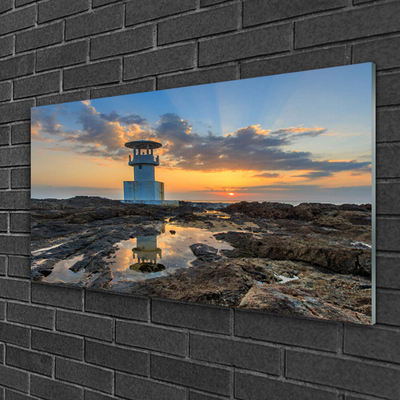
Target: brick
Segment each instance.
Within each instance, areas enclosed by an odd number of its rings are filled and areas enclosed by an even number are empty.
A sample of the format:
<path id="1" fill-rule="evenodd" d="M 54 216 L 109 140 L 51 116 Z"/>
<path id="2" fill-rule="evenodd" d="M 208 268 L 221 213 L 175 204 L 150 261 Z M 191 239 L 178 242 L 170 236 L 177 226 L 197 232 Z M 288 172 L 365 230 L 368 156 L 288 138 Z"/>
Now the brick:
<path id="1" fill-rule="evenodd" d="M 6 275 L 7 269 L 7 256 L 3 255 L 0 255 L 0 275 Z M 1 309 L 1 305 L 0 307 Z"/>
<path id="2" fill-rule="evenodd" d="M 337 339 L 337 324 L 333 322 L 323 321 L 315 321 L 304 318 L 299 318 L 268 314 L 263 312 L 235 309 L 235 335 L 243 337 L 279 343 L 335 352 L 338 344 Z"/>
<path id="3" fill-rule="evenodd" d="M 28 328 L 12 324 L 5 322 L 0 322 L 0 341 L 2 342 L 9 343 L 25 347 L 29 347 L 30 339 L 30 334 Z"/>
<path id="4" fill-rule="evenodd" d="M 106 61 L 83 66 L 75 67 L 64 71 L 64 90 L 96 85 L 108 83 L 117 82 L 120 80 L 121 60 L 109 60 L 111 61 Z"/>
<path id="5" fill-rule="evenodd" d="M 4 212 L 0 212 L 0 232 L 6 233 L 8 230 L 8 219 L 9 221 L 8 213 Z"/>
<path id="6" fill-rule="evenodd" d="M 22 29 L 30 27 L 35 25 L 36 13 L 36 6 L 32 6 L 21 10 L 14 11 L 10 13 L 0 16 L 0 35 L 4 35 L 8 33 L 14 32 Z"/>
<path id="7" fill-rule="evenodd" d="M 13 52 L 14 41 L 13 36 L 7 36 L 9 37 L 0 38 L 0 58 L 3 57 L 7 56 L 12 54 Z"/>
<path id="8" fill-rule="evenodd" d="M 214 363 L 227 365 L 239 368 L 258 371 L 276 375 L 280 375 L 280 349 L 276 347 L 241 342 L 237 340 L 225 339 L 195 334 L 190 334 L 190 353 L 191 359 L 195 359 Z"/>
<path id="9" fill-rule="evenodd" d="M 85 361 L 96 365 L 110 368 L 110 369 L 122 371 L 137 375 L 148 375 L 149 371 L 149 355 L 143 352 L 133 350 L 129 350 L 125 348 L 120 348 L 114 345 L 108 345 L 88 340 L 86 340 L 85 347 Z"/>
<path id="10" fill-rule="evenodd" d="M 16 53 L 32 49 L 48 46 L 53 44 L 60 43 L 63 39 L 63 25 L 62 21 L 54 24 L 43 27 L 38 28 L 25 32 L 16 35 Z"/>
<path id="11" fill-rule="evenodd" d="M 235 64 L 230 66 L 227 66 L 189 72 L 181 73 L 167 76 L 159 77 L 157 81 L 157 90 L 161 90 L 171 88 L 181 87 L 185 87 L 195 85 L 205 84 L 224 81 L 235 80 L 236 78 L 236 68 Z"/>
<path id="12" fill-rule="evenodd" d="M 30 179 L 30 168 L 19 168 L 15 169 L 11 169 L 11 187 L 14 189 L 26 189 L 30 188 L 31 184 Z"/>
<path id="13" fill-rule="evenodd" d="M 10 126 L 0 126 L 0 146 L 9 145 L 10 139 L 10 130 L 11 132 Z"/>
<path id="14" fill-rule="evenodd" d="M 31 215 L 27 213 L 10 213 L 10 228 L 11 232 L 22 233 L 30 233 L 31 229 Z"/>
<path id="15" fill-rule="evenodd" d="M 119 396 L 133 400 L 139 399 L 154 400 L 168 400 L 172 399 L 177 400 L 186 400 L 186 389 L 173 386 L 157 382 L 147 379 L 135 377 L 117 372 L 116 375 L 116 386 L 115 393 Z"/>
<path id="16" fill-rule="evenodd" d="M 37 99 L 37 106 L 57 104 L 62 103 L 76 101 L 84 100 L 89 98 L 89 90 L 85 89 L 86 90 L 81 90 L 70 92 L 66 92 L 62 94 L 44 96 Z"/>
<path id="17" fill-rule="evenodd" d="M 177 355 L 186 356 L 186 333 L 169 329 L 159 328 L 153 325 L 147 325 L 129 322 L 117 321 L 116 326 L 116 343 L 147 349 L 154 350 Z"/>
<path id="18" fill-rule="evenodd" d="M 384 329 L 370 328 L 349 324 L 345 324 L 344 345 L 344 353 L 365 358 L 381 360 L 387 362 L 400 363 L 400 332 Z"/>
<path id="19" fill-rule="evenodd" d="M 365 397 L 354 396 L 350 395 L 345 395 L 344 400 L 365 400 Z"/>
<path id="20" fill-rule="evenodd" d="M 230 66 L 224 67 L 212 68 L 204 70 L 200 70 L 192 72 L 185 72 L 181 74 L 162 76 L 157 79 L 157 90 L 161 90 L 166 89 L 186 86 L 199 85 L 210 83 L 218 82 L 236 80 L 236 65 L 230 65 Z"/>
<path id="21" fill-rule="evenodd" d="M 11 131 L 11 140 L 12 144 L 19 144 L 30 143 L 31 139 L 31 126 L 30 122 L 26 123 L 22 123 L 18 124 L 12 126 Z"/>
<path id="22" fill-rule="evenodd" d="M 203 7 L 219 4 L 228 0 L 200 0 L 200 6 Z"/>
<path id="23" fill-rule="evenodd" d="M 62 359 L 56 359 L 56 378 L 92 388 L 103 392 L 110 393 L 112 392 L 113 380 L 113 372 L 96 367 L 74 361 Z"/>
<path id="24" fill-rule="evenodd" d="M 322 399 L 327 400 L 337 400 L 337 395 L 334 393 L 319 389 L 293 384 L 294 383 L 284 381 L 271 379 L 267 377 L 256 376 L 237 372 L 235 375 L 235 397 L 244 400 L 263 400 L 268 398 L 268 400 L 294 399 L 299 400 L 318 400 Z"/>
<path id="25" fill-rule="evenodd" d="M 377 322 L 380 323 L 389 325 L 400 326 L 400 311 L 398 305 L 400 298 L 400 294 L 398 293 L 388 292 L 381 289 L 377 291 L 377 303 L 376 310 Z"/>
<path id="26" fill-rule="evenodd" d="M 7 317 L 8 321 L 20 323 L 26 325 L 38 326 L 44 328 L 52 329 L 54 325 L 55 315 L 55 309 L 50 309 L 24 304 L 8 302 Z"/>
<path id="27" fill-rule="evenodd" d="M 230 334 L 230 315 L 231 310 L 228 308 L 211 306 L 158 299 L 152 299 L 152 322 L 180 327 L 212 332 Z"/>
<path id="28" fill-rule="evenodd" d="M 83 399 L 83 389 L 51 379 L 46 378 L 35 375 L 31 375 L 31 390 L 30 392 L 32 395 L 40 397 L 41 399 L 52 400 L 56 399 L 59 400 Z"/>
<path id="29" fill-rule="evenodd" d="M 281 25 L 254 30 L 227 36 L 211 39 L 200 42 L 199 47 L 199 65 L 202 66 L 252 57 L 288 51 L 290 48 L 291 27 L 289 23 Z"/>
<path id="30" fill-rule="evenodd" d="M 153 26 L 148 25 L 140 28 L 126 30 L 122 32 L 119 32 L 91 39 L 91 59 L 98 59 L 115 55 L 130 53 L 140 50 L 151 48 L 153 43 Z"/>
<path id="31" fill-rule="evenodd" d="M 394 74 L 381 75 L 377 76 L 376 81 L 376 106 L 386 106 L 391 105 L 400 104 L 400 84 L 399 86 L 400 78 L 400 73 L 392 73 Z"/>
<path id="32" fill-rule="evenodd" d="M 365 394 L 374 395 L 394 400 L 398 398 L 400 386 L 400 371 L 395 369 L 368 363 L 365 361 L 354 361 L 341 359 L 337 357 L 312 354 L 290 350 L 287 350 L 287 377 L 304 381 L 332 386 Z"/>
<path id="33" fill-rule="evenodd" d="M 391 218 L 379 217 L 376 222 L 376 241 L 378 250 L 395 251 L 399 250 L 400 242 L 400 220 Z"/>
<path id="34" fill-rule="evenodd" d="M 42 50 L 37 53 L 37 71 L 42 71 L 50 69 L 68 66 L 86 62 L 88 51 L 88 41 L 85 40 L 64 45 Z"/>
<path id="35" fill-rule="evenodd" d="M 30 236 L 10 236 L 0 235 L 0 253 L 6 254 L 23 255 L 30 255 Z M 22 292 L 18 291 L 18 296 L 22 296 L 25 298 L 25 294 L 22 294 Z M 22 299 L 19 297 L 17 297 L 17 299 Z M 0 288 L 2 285 L 0 282 Z M 0 198 L 1 200 L 1 195 Z"/>
<path id="36" fill-rule="evenodd" d="M 266 2 L 263 0 L 251 0 L 244 2 L 243 17 L 243 26 L 247 27 L 259 24 L 282 20 L 312 13 L 345 7 L 348 3 L 344 0 L 340 0 L 333 2 L 330 0 L 321 0 L 308 2 L 288 0 L 270 0 Z"/>
<path id="37" fill-rule="evenodd" d="M 116 5 L 116 6 L 85 14 L 66 20 L 66 40 L 74 39 L 109 31 L 123 27 L 123 5 Z"/>
<path id="38" fill-rule="evenodd" d="M 3 82 L 1 83 L 0 84 L 0 102 L 5 101 L 7 101 L 11 99 L 11 93 L 12 89 L 11 82 Z"/>
<path id="39" fill-rule="evenodd" d="M 376 185 L 376 197 L 377 199 L 376 204 L 377 214 L 385 214 L 400 215 L 400 204 L 397 200 L 400 195 L 400 183 L 394 182 L 382 183 L 378 182 Z"/>
<path id="40" fill-rule="evenodd" d="M 16 280 L 12 279 L 0 278 L 0 296 L 3 298 L 18 300 L 25 301 L 29 301 L 29 281 Z M 1 240 L 0 242 L 0 251 L 3 253 L 8 253 L 5 251 L 1 248 Z M 14 236 L 10 237 L 15 240 L 17 238 Z M 17 245 L 19 242 L 17 239 L 16 241 Z"/>
<path id="41" fill-rule="evenodd" d="M 55 92 L 58 92 L 60 88 L 60 78 L 61 80 L 60 72 L 56 71 L 33 76 L 27 78 L 23 78 L 14 81 L 14 98 L 18 99 L 19 98 L 27 97 L 44 94 Z"/>
<path id="42" fill-rule="evenodd" d="M 135 1 L 128 2 L 126 6 L 126 26 L 135 24 L 175 14 L 186 11 L 195 9 L 197 5 L 197 0 L 188 0 L 184 1 L 178 0 L 133 0 Z"/>
<path id="43" fill-rule="evenodd" d="M 379 110 L 378 108 L 376 115 L 376 124 L 377 142 L 383 142 L 400 141 L 400 133 L 398 129 L 397 129 L 400 124 L 400 110 Z"/>
<path id="44" fill-rule="evenodd" d="M 113 320 L 108 318 L 101 317 L 97 317 L 89 315 L 63 311 L 58 311 L 56 319 L 56 330 L 62 331 L 95 338 L 110 341 L 112 341 L 113 335 Z"/>
<path id="45" fill-rule="evenodd" d="M 100 98 L 121 95 L 143 92 L 146 92 L 154 90 L 155 84 L 155 79 L 153 78 L 146 79 L 129 83 L 115 85 L 98 88 L 91 89 L 91 98 Z"/>
<path id="46" fill-rule="evenodd" d="M 6 360 L 6 364 L 22 369 L 38 373 L 44 375 L 51 376 L 53 364 L 53 360 L 51 356 L 46 355 L 36 352 L 11 346 L 7 346 Z"/>
<path id="47" fill-rule="evenodd" d="M 376 286 L 380 288 L 393 289 L 400 289 L 400 259 L 396 257 L 382 256 L 377 256 L 376 281 Z"/>
<path id="48" fill-rule="evenodd" d="M 34 2 L 37 0 L 16 0 L 16 4 L 15 2 L 16 7 L 17 7 L 29 4 Z"/>
<path id="49" fill-rule="evenodd" d="M 18 190 L 20 191 L 14 190 L 16 191 L 0 191 L 0 209 L 8 209 L 12 210 L 23 209 L 30 209 L 30 195 L 29 191 L 24 191 Z M 2 152 L 0 150 L 0 157 Z"/>
<path id="50" fill-rule="evenodd" d="M 111 397 L 103 394 L 101 394 L 98 392 L 94 392 L 89 390 L 85 390 L 84 400 L 115 400 L 115 397 Z"/>
<path id="51" fill-rule="evenodd" d="M 4 320 L 5 318 L 6 310 L 5 312 L 6 308 L 6 302 L 0 300 L 0 320 Z"/>
<path id="52" fill-rule="evenodd" d="M 83 360 L 84 354 L 84 339 L 72 336 L 66 335 L 53 332 L 48 332 L 36 330 L 32 330 L 32 349 L 39 350 L 43 352 L 59 355 L 70 358 L 81 360 Z"/>
<path id="53" fill-rule="evenodd" d="M 13 7 L 13 0 L 3 0 L 0 4 L 0 13 L 2 13 L 6 11 L 11 10 Z"/>
<path id="54" fill-rule="evenodd" d="M 202 393 L 191 391 L 189 391 L 189 399 L 192 400 L 216 400 L 221 399 L 213 396 L 206 395 Z"/>
<path id="55" fill-rule="evenodd" d="M 85 311 L 108 315 L 117 317 L 126 318 L 137 320 L 142 320 L 147 321 L 149 313 L 149 298 L 145 297 L 123 295 L 110 293 L 103 291 L 85 290 L 86 296 Z"/>
<path id="56" fill-rule="evenodd" d="M 13 78 L 30 74 L 32 74 L 34 70 L 34 56 L 31 52 L 30 54 L 23 55 L 11 58 L 0 62 L 0 80 L 3 80 Z"/>
<path id="57" fill-rule="evenodd" d="M 34 398 L 32 397 L 13 390 L 8 389 L 7 388 L 5 392 L 6 398 L 8 400 L 31 400 Z M 2 399 L 0 395 L 0 399 Z"/>
<path id="58" fill-rule="evenodd" d="M 127 57 L 124 60 L 124 80 L 137 78 L 180 70 L 187 69 L 194 67 L 195 59 L 196 45 L 193 43 L 161 49 L 148 52 Z"/>
<path id="59" fill-rule="evenodd" d="M 20 371 L 16 369 L 6 366 L 0 364 L 0 385 L 3 386 L 17 389 L 18 391 L 28 392 L 29 383 L 28 379 L 29 379 L 27 372 Z"/>
<path id="60" fill-rule="evenodd" d="M 235 30 L 237 28 L 238 8 L 236 4 L 228 6 L 209 10 L 192 14 L 169 20 L 163 21 L 158 24 L 158 44 L 164 44 L 221 33 Z"/>
<path id="61" fill-rule="evenodd" d="M 400 12 L 400 5 L 397 1 L 384 4 L 380 4 L 375 6 L 358 9 L 348 10 L 344 12 L 302 20 L 295 23 L 295 48 L 300 48 L 313 46 L 323 44 L 368 37 L 398 31 L 400 28 L 400 20 L 393 17 Z M 385 20 L 385 24 L 381 23 Z"/>
<path id="62" fill-rule="evenodd" d="M 67 287 L 51 284 L 44 284 L 40 283 L 32 282 L 31 288 L 32 292 L 32 302 L 42 304 L 64 308 L 78 310 L 82 310 L 82 296 L 83 290 L 79 288 Z"/>
<path id="63" fill-rule="evenodd" d="M 85 11 L 89 9 L 89 0 L 49 0 L 38 4 L 38 22 L 41 23 L 60 18 L 80 12 Z"/>
<path id="64" fill-rule="evenodd" d="M 93 8 L 99 7 L 105 5 L 118 1 L 119 0 L 93 0 L 92 5 Z"/>
<path id="65" fill-rule="evenodd" d="M 246 78 L 294 72 L 308 70 L 345 65 L 346 61 L 346 51 L 345 46 L 337 46 L 332 48 L 293 54 L 288 56 L 277 57 L 270 59 L 245 62 L 241 64 L 241 78 Z"/>
<path id="66" fill-rule="evenodd" d="M 397 162 L 400 154 L 400 146 L 396 145 L 388 146 L 378 146 L 376 153 L 376 158 L 377 178 L 396 178 L 400 176 L 400 163 Z"/>
<path id="67" fill-rule="evenodd" d="M 33 98 L 28 100 L 15 102 L 5 104 L 0 106 L 0 123 L 14 122 L 22 120 L 30 119 L 30 108 L 33 107 Z M 2 155 L 0 155 L 0 164 L 2 164 Z M 0 68 L 1 71 L 1 65 Z"/>
<path id="68" fill-rule="evenodd" d="M 151 377 L 165 381 L 202 390 L 223 395 L 229 395 L 230 391 L 230 384 L 231 380 L 230 371 L 221 368 L 204 365 L 192 362 L 179 360 L 161 356 L 151 355 Z"/>
<path id="69" fill-rule="evenodd" d="M 353 62 L 355 63 L 372 62 L 376 64 L 376 69 L 381 70 L 399 67 L 400 65 L 400 55 L 397 50 L 400 46 L 400 37 L 393 37 L 395 38 L 382 39 L 361 43 L 353 45 Z"/>
<path id="70" fill-rule="evenodd" d="M 4 147 L 0 148 L 0 166 L 10 167 L 13 166 L 23 165 L 29 164 L 29 160 L 30 150 L 29 146 L 11 146 L 9 147 Z"/>
<path id="71" fill-rule="evenodd" d="M 0 235 L 0 251 L 7 254 L 24 255 L 30 255 L 30 240 L 29 236 L 8 236 Z M 1 200 L 1 195 L 0 198 Z"/>
<path id="72" fill-rule="evenodd" d="M 13 256 L 9 256 L 8 276 L 12 276 L 19 277 L 30 278 L 31 274 L 31 268 L 30 257 Z"/>

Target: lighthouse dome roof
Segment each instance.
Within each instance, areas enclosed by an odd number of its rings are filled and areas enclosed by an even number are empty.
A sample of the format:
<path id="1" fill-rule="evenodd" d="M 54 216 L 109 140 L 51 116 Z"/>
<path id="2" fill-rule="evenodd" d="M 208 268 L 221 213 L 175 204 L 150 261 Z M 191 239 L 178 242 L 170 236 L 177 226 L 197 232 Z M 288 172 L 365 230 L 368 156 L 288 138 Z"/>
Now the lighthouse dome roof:
<path id="1" fill-rule="evenodd" d="M 148 147 L 154 149 L 162 147 L 162 143 L 156 142 L 157 141 L 143 140 L 139 140 L 135 141 L 132 141 L 125 143 L 125 147 L 133 149 L 134 148 L 142 149 L 146 149 L 148 145 Z"/>

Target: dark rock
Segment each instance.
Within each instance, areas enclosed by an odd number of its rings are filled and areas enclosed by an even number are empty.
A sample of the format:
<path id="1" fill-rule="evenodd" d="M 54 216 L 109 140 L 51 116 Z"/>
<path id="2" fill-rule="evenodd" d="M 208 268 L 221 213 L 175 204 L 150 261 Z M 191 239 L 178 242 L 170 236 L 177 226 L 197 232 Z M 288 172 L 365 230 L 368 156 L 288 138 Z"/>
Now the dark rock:
<path id="1" fill-rule="evenodd" d="M 203 261 L 209 262 L 218 260 L 222 257 L 217 254 L 218 250 L 208 245 L 200 243 L 197 243 L 190 246 L 189 246 L 193 253 L 196 257 L 198 260 Z"/>

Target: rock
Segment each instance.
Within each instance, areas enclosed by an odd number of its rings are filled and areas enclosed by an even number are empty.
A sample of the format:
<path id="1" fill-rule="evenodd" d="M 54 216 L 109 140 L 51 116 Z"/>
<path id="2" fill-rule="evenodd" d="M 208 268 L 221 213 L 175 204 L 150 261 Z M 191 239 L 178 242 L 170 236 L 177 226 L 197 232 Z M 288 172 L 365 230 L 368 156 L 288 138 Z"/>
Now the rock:
<path id="1" fill-rule="evenodd" d="M 312 296 L 312 293 L 280 284 L 270 285 L 261 284 L 263 285 L 254 285 L 243 298 L 239 305 L 240 308 L 255 309 L 260 309 L 271 313 L 302 316 L 333 320 L 337 320 L 356 323 L 370 323 L 370 318 L 360 313 L 348 309 L 344 309 Z"/>
<path id="2" fill-rule="evenodd" d="M 205 244 L 200 243 L 196 243 L 189 246 L 193 253 L 195 255 L 198 260 L 208 262 L 219 260 L 222 257 L 217 254 L 218 250 L 217 249 Z"/>
<path id="3" fill-rule="evenodd" d="M 176 231 L 175 230 L 171 230 L 169 231 L 171 235 L 175 235 L 176 233 Z"/>
<path id="4" fill-rule="evenodd" d="M 235 232 L 228 232 L 215 235 L 218 240 L 225 240 L 237 249 L 230 253 L 224 252 L 225 256 L 237 257 L 239 256 L 267 258 L 277 260 L 304 261 L 340 273 L 370 276 L 371 272 L 371 251 L 359 248 L 353 248 L 317 238 L 303 238 L 281 237 L 271 235 L 261 239 L 254 238 L 251 234 L 247 234 Z"/>

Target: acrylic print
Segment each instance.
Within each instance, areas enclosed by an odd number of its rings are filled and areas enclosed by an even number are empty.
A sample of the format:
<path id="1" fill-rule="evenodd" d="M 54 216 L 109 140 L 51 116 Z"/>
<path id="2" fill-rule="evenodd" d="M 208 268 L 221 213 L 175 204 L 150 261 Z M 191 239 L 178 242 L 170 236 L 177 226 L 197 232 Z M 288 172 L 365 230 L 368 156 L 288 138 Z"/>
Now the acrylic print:
<path id="1" fill-rule="evenodd" d="M 121 293 L 257 310 L 272 313 L 369 324 L 374 322 L 374 141 L 374 64 L 362 64 L 158 91 L 32 108 L 32 279 L 50 284 L 69 285 Z"/>

